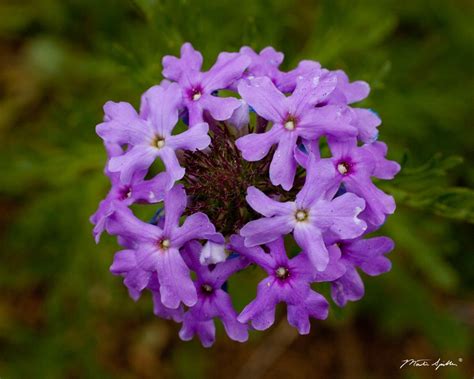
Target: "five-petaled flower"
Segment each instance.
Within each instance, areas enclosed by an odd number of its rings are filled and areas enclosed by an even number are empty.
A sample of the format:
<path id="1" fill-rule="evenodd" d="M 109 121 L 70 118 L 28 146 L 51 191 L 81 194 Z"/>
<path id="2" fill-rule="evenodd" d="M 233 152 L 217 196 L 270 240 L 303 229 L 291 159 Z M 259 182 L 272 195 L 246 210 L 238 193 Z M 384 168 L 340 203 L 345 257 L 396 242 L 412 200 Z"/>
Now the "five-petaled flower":
<path id="1" fill-rule="evenodd" d="M 185 170 L 179 163 L 176 154 L 176 150 L 202 150 L 209 145 L 208 125 L 204 123 L 197 124 L 191 129 L 177 135 L 171 135 L 178 121 L 179 109 L 181 105 L 181 88 L 176 84 L 171 84 L 166 88 L 157 85 L 148 90 L 144 99 L 147 104 L 147 111 L 143 117 L 137 113 L 130 104 L 108 102 L 104 107 L 106 114 L 110 117 L 103 123 L 98 125 L 96 129 L 98 135 L 102 137 L 105 142 L 123 145 L 127 144 L 129 148 L 124 154 L 111 157 L 108 164 L 108 170 L 112 172 L 120 172 L 120 178 L 123 183 L 128 183 L 136 171 L 147 170 L 157 157 L 161 158 L 170 177 L 170 185 L 184 176 Z"/>
<path id="2" fill-rule="evenodd" d="M 274 124 L 268 132 L 258 134 L 254 133 L 239 138 L 236 143 L 246 160 L 257 161 L 265 157 L 274 144 L 278 145 L 273 157 L 270 167 L 270 180 L 275 185 L 281 185 L 286 191 L 292 188 L 297 165 L 293 152 L 300 139 L 313 141 L 322 136 L 333 136 L 344 139 L 357 135 L 357 129 L 349 124 L 351 120 L 344 111 L 346 105 L 328 105 L 315 108 L 316 104 L 324 99 L 336 87 L 336 77 L 321 71 L 317 71 L 298 81 L 296 88 L 291 96 L 287 97 L 275 87 L 271 80 L 266 77 L 257 78 L 247 82 L 242 82 L 238 87 L 240 95 L 256 112 L 260 116 Z"/>
<path id="3" fill-rule="evenodd" d="M 196 279 L 194 282 L 198 297 L 197 303 L 184 314 L 183 323 L 180 333 L 180 337 L 184 340 L 189 340 L 196 334 L 199 336 L 204 346 L 211 346 L 215 339 L 215 327 L 213 319 L 218 318 L 221 320 L 228 335 L 232 339 L 236 341 L 243 342 L 248 339 L 248 332 L 246 326 L 237 320 L 237 313 L 233 308 L 230 295 L 222 289 L 229 277 L 236 272 L 248 266 L 248 262 L 244 259 L 240 257 L 235 257 L 212 267 L 206 265 L 202 265 L 199 260 L 202 247 L 198 242 L 194 241 L 185 246 L 183 256 L 188 265 L 196 274 Z"/>
<path id="4" fill-rule="evenodd" d="M 329 304 L 323 296 L 312 290 L 310 284 L 313 282 L 333 280 L 340 277 L 345 268 L 338 262 L 340 256 L 334 256 L 331 263 L 323 273 L 316 272 L 309 263 L 306 256 L 301 254 L 289 260 L 281 237 L 267 245 L 270 253 L 265 253 L 261 247 L 255 247 L 249 248 L 244 245 L 242 237 L 234 236 L 231 239 L 231 249 L 239 253 L 265 270 L 268 276 L 258 284 L 257 297 L 245 307 L 238 317 L 239 321 L 243 323 L 250 321 L 253 327 L 258 330 L 265 330 L 274 323 L 275 315 L 275 308 L 278 303 L 283 302 L 287 304 L 289 324 L 297 328 L 300 334 L 308 334 L 310 330 L 309 318 L 323 319 L 327 317 Z"/>
<path id="5" fill-rule="evenodd" d="M 337 189 L 333 184 L 336 176 L 336 171 L 331 163 L 321 160 L 311 165 L 307 172 L 306 183 L 297 195 L 295 200 L 282 203 L 271 199 L 255 187 L 249 187 L 247 197 L 247 201 L 253 209 L 266 217 L 251 221 L 242 228 L 240 233 L 245 239 L 245 245 L 249 247 L 261 245 L 273 241 L 282 236 L 292 232 L 295 239 L 298 244 L 308 256 L 309 259 L 317 270 L 324 271 L 329 261 L 329 256 L 324 241 L 324 233 L 329 232 L 344 240 L 357 237 L 363 233 L 367 227 L 365 222 L 357 217 L 365 206 L 364 200 L 351 193 L 346 193 L 338 197 L 333 198 Z"/>
<path id="6" fill-rule="evenodd" d="M 244 71 L 250 63 L 250 59 L 243 55 L 236 53 L 221 53 L 218 58 L 216 63 L 208 72 L 201 72 L 201 68 L 203 60 L 202 55 L 193 48 L 191 44 L 187 43 L 181 47 L 181 58 L 177 58 L 172 56 L 165 56 L 163 59 L 163 74 L 165 78 L 178 82 L 183 91 L 183 102 L 189 113 L 189 124 L 194 127 L 198 123 L 204 120 L 204 112 L 208 111 L 213 118 L 220 121 L 229 119 L 234 111 L 241 105 L 238 99 L 230 97 L 225 98 L 213 96 L 213 92 L 229 87 L 236 79 L 240 78 Z"/>
<path id="7" fill-rule="evenodd" d="M 107 229 L 109 233 L 121 236 L 133 242 L 133 248 L 122 251 L 116 254 L 112 270 L 115 271 L 117 266 L 130 259 L 130 255 L 134 254 L 137 265 L 126 274 L 126 281 L 133 282 L 134 290 L 140 291 L 145 288 L 153 272 L 157 273 L 160 285 L 161 301 L 166 307 L 176 309 L 181 302 L 190 307 L 197 302 L 197 293 L 190 276 L 190 270 L 184 261 L 179 250 L 186 242 L 197 239 L 212 239 L 223 242 L 222 235 L 218 234 L 206 215 L 202 213 L 196 213 L 186 218 L 182 226 L 179 226 L 179 220 L 186 206 L 186 195 L 184 189 L 181 185 L 177 185 L 165 194 L 165 216 L 163 228 L 139 221 L 128 208 L 118 208 L 107 221 Z M 128 279 L 129 275 L 134 279 Z"/>

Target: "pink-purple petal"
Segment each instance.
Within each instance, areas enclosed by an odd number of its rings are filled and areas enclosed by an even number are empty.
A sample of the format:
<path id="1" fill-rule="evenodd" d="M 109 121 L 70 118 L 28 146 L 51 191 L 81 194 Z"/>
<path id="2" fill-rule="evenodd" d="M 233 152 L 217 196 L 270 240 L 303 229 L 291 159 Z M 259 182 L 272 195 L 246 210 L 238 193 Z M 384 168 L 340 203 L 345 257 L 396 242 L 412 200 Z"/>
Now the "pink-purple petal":
<path id="1" fill-rule="evenodd" d="M 271 80 L 266 77 L 260 77 L 247 81 L 243 81 L 239 84 L 238 89 L 240 95 L 261 117 L 274 122 L 282 122 L 286 116 L 287 101 L 285 95 L 279 91 L 271 81 Z"/>
<path id="2" fill-rule="evenodd" d="M 155 132 L 158 136 L 163 137 L 170 135 L 178 120 L 179 109 L 182 102 L 181 88 L 178 84 L 172 83 L 166 88 L 159 86 L 152 87 L 144 96 L 144 101 L 147 102 L 149 111 L 148 117 Z"/>
<path id="3" fill-rule="evenodd" d="M 185 219 L 183 225 L 174 231 L 172 237 L 172 245 L 181 247 L 185 243 L 194 239 L 207 239 L 208 237 L 212 237 L 217 233 L 214 226 L 209 219 L 207 215 L 200 213 L 195 213 Z"/>
<path id="4" fill-rule="evenodd" d="M 352 266 L 348 265 L 346 272 L 342 277 L 332 283 L 331 288 L 331 295 L 334 301 L 338 306 L 342 307 L 346 305 L 347 301 L 356 301 L 363 297 L 364 293 L 364 285 L 356 269 Z"/>
<path id="5" fill-rule="evenodd" d="M 215 64 L 210 70 L 203 75 L 202 83 L 205 91 L 209 93 L 215 90 L 224 89 L 230 86 L 235 80 L 240 79 L 244 71 L 250 63 L 250 59 L 246 56 L 236 53 L 228 53 L 224 52 L 219 55 Z"/>
<path id="6" fill-rule="evenodd" d="M 324 271 L 329 263 L 329 255 L 326 246 L 325 246 L 321 232 L 318 228 L 311 224 L 302 222 L 296 225 L 293 234 L 296 241 L 300 247 L 307 255 L 314 267 L 319 271 Z"/>
<path id="7" fill-rule="evenodd" d="M 364 221 L 357 217 L 365 207 L 365 201 L 352 193 L 346 193 L 330 201 L 321 201 L 315 204 L 311 212 L 311 217 L 314 217 L 314 224 L 318 226 L 321 230 L 329 230 L 340 238 L 347 239 L 355 238 L 361 235 L 367 229 L 367 225 Z"/>
<path id="8" fill-rule="evenodd" d="M 113 157 L 109 160 L 108 169 L 112 172 L 119 172 L 121 182 L 125 184 L 130 182 L 134 174 L 139 171 L 146 170 L 152 165 L 158 154 L 157 150 L 150 146 L 136 145 L 122 155 Z"/>
<path id="9" fill-rule="evenodd" d="M 242 105 L 238 99 L 231 97 L 219 97 L 206 94 L 201 97 L 199 101 L 202 108 L 210 113 L 211 116 L 216 120 L 222 121 L 227 120 L 231 117 L 235 110 L 239 108 Z"/>
<path id="10" fill-rule="evenodd" d="M 177 58 L 173 56 L 165 56 L 162 60 L 163 68 L 162 72 L 163 76 L 171 80 L 178 81 L 182 77 L 183 71 L 190 70 L 199 71 L 201 68 L 203 62 L 203 58 L 200 52 L 196 51 L 190 43 L 185 43 L 181 48 L 181 57 Z"/>
<path id="11" fill-rule="evenodd" d="M 270 165 L 270 179 L 273 185 L 280 185 L 287 191 L 292 188 L 297 167 L 297 163 L 294 157 L 293 152 L 298 136 L 295 132 L 287 132 L 282 137 L 279 142 Z"/>
<path id="12" fill-rule="evenodd" d="M 176 309 L 181 302 L 188 306 L 193 306 L 197 301 L 197 295 L 195 287 L 190 276 L 190 271 L 181 257 L 179 250 L 171 248 L 159 255 L 156 264 L 156 268 L 160 284 L 161 300 L 164 305 L 169 308 Z"/>
<path id="13" fill-rule="evenodd" d="M 283 215 L 291 213 L 295 208 L 294 203 L 289 202 L 283 203 L 272 199 L 266 195 L 261 191 L 255 187 L 251 186 L 247 190 L 246 202 L 257 212 L 266 217 L 270 217 L 276 215 Z"/>
<path id="14" fill-rule="evenodd" d="M 270 130 L 264 133 L 258 134 L 254 133 L 243 136 L 236 140 L 236 145 L 241 152 L 244 159 L 248 161 L 258 161 L 262 159 L 266 156 L 273 145 L 277 143 L 284 132 L 284 128 L 279 124 L 273 126 Z"/>
<path id="15" fill-rule="evenodd" d="M 272 290 L 274 279 L 269 277 L 260 282 L 257 289 L 257 298 L 247 305 L 239 315 L 237 319 L 242 323 L 246 323 L 250 321 L 253 327 L 257 330 L 264 330 L 269 328 L 274 323 L 275 317 L 275 307 L 278 301 Z"/>
<path id="16" fill-rule="evenodd" d="M 271 242 L 279 237 L 290 233 L 294 226 L 294 222 L 292 216 L 283 215 L 285 216 L 276 216 L 269 218 L 263 218 L 251 221 L 244 226 L 239 233 L 245 238 L 245 246 L 251 247 Z"/>

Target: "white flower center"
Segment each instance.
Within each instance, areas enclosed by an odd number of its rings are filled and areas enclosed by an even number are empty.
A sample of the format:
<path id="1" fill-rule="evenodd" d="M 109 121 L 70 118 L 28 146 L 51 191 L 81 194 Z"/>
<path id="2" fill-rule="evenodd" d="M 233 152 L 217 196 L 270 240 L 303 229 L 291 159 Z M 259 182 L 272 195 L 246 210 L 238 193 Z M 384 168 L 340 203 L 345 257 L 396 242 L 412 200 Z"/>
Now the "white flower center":
<path id="1" fill-rule="evenodd" d="M 202 94 L 198 91 L 199 92 L 194 93 L 192 97 L 192 100 L 195 101 L 199 100 L 201 98 Z"/>
<path id="2" fill-rule="evenodd" d="M 289 276 L 289 272 L 287 268 L 283 267 L 278 267 L 275 272 L 277 277 L 281 279 L 285 279 Z"/>
<path id="3" fill-rule="evenodd" d="M 160 247 L 163 249 L 168 249 L 170 246 L 170 241 L 169 239 L 165 239 L 160 242 Z"/>
<path id="4" fill-rule="evenodd" d="M 306 220 L 308 216 L 307 212 L 304 210 L 299 210 L 295 213 L 295 217 L 297 221 L 301 222 Z"/>
<path id="5" fill-rule="evenodd" d="M 132 194 L 131 190 L 128 190 L 127 194 L 126 192 L 126 198 L 130 198 Z"/>
<path id="6" fill-rule="evenodd" d="M 340 163 L 337 165 L 337 169 L 340 174 L 345 175 L 349 171 L 349 167 L 347 163 Z"/>
<path id="7" fill-rule="evenodd" d="M 289 120 L 285 123 L 284 128 L 290 131 L 291 131 L 295 129 L 295 124 L 293 120 Z"/>
<path id="8" fill-rule="evenodd" d="M 161 137 L 156 137 L 155 141 L 154 142 L 155 147 L 159 149 L 163 148 L 165 145 L 165 139 Z"/>
<path id="9" fill-rule="evenodd" d="M 201 287 L 203 291 L 207 293 L 211 293 L 213 290 L 212 286 L 211 286 L 208 284 L 203 284 L 202 287 Z"/>

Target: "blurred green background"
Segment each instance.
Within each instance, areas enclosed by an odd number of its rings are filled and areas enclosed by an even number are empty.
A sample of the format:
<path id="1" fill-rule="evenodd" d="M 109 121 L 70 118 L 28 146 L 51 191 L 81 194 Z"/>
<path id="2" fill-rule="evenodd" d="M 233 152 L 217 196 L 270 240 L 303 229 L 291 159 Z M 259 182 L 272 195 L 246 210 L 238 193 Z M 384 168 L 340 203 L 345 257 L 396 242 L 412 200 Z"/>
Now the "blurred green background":
<path id="1" fill-rule="evenodd" d="M 474 5 L 469 0 L 355 1 L 275 0 L 271 1 L 111 0 L 47 0 L 7 1 L 0 2 L 0 226 L 0 378 L 297 378 L 470 378 L 474 376 L 474 233 L 473 156 L 474 128 Z M 249 45 L 258 50 L 270 44 L 287 55 L 283 68 L 292 69 L 301 58 L 316 59 L 329 69 L 343 68 L 353 80 L 364 79 L 372 85 L 372 94 L 362 105 L 375 109 L 383 119 L 380 138 L 389 144 L 389 157 L 402 163 L 403 170 L 394 182 L 379 184 L 397 198 L 398 210 L 381 230 L 396 241 L 392 272 L 377 278 L 365 278 L 366 298 L 341 310 L 332 307 L 329 320 L 314 323 L 310 336 L 299 337 L 282 323 L 263 333 L 253 333 L 248 344 L 232 343 L 219 328 L 216 346 L 206 350 L 197 342 L 183 343 L 177 337 L 178 326 L 155 318 L 147 294 L 136 304 L 128 296 L 120 280 L 107 272 L 116 246 L 112 238 L 104 238 L 99 247 L 94 244 L 88 219 L 109 187 L 102 170 L 106 155 L 93 127 L 102 120 L 102 104 L 110 99 L 138 104 L 140 93 L 161 80 L 161 56 L 178 53 L 182 42 L 189 41 L 203 53 L 208 68 L 219 52 Z M 255 277 L 250 271 L 231 284 L 238 308 L 255 295 Z M 457 363 L 459 367 L 398 369 L 403 358 L 439 358 Z"/>

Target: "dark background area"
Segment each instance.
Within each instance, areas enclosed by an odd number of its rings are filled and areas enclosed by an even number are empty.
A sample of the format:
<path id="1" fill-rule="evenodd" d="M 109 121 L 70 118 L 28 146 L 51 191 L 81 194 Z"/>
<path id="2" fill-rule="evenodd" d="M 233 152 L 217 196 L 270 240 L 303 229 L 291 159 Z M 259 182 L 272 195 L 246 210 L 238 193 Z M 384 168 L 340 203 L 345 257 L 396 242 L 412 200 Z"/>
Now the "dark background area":
<path id="1" fill-rule="evenodd" d="M 0 2 L 0 249 L 0 378 L 316 378 L 474 378 L 474 254 L 473 243 L 474 201 L 473 188 L 474 8 L 472 1 L 413 0 L 409 1 L 323 1 L 297 0 L 185 1 L 42 0 Z M 215 347 L 204 350 L 197 341 L 186 343 L 177 338 L 179 326 L 153 317 L 151 300 L 146 294 L 137 304 L 132 301 L 118 278 L 107 271 L 117 246 L 112 238 L 104 238 L 99 247 L 94 244 L 88 219 L 109 187 L 103 172 L 105 151 L 93 128 L 102 118 L 102 105 L 108 100 L 124 100 L 138 106 L 140 94 L 161 80 L 161 56 L 178 53 L 181 43 L 189 41 L 203 53 L 208 68 L 220 51 L 238 50 L 244 44 L 259 50 L 268 44 L 285 53 L 284 69 L 293 68 L 300 59 L 316 59 L 329 69 L 344 69 L 352 80 L 363 79 L 372 85 L 372 95 L 360 105 L 376 110 L 383 119 L 379 138 L 389 144 L 389 157 L 402 163 L 403 169 L 395 181 L 379 184 L 397 198 L 398 209 L 381 230 L 396 241 L 392 271 L 378 278 L 364 277 L 367 296 L 341 310 L 332 305 L 328 321 L 313 322 L 310 336 L 299 336 L 283 322 L 264 333 L 253 333 L 245 345 L 230 341 L 220 327 Z M 256 274 L 239 274 L 230 287 L 238 310 L 255 295 Z M 398 369 L 404 358 L 439 358 L 455 362 L 459 367 Z M 278 319 L 285 318 L 285 310 L 281 307 Z"/>

